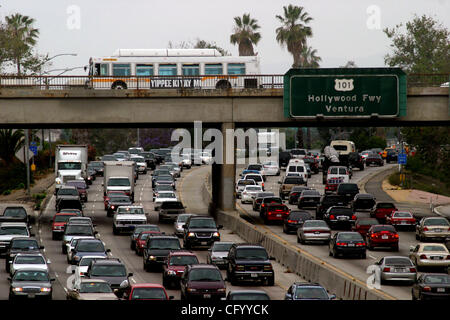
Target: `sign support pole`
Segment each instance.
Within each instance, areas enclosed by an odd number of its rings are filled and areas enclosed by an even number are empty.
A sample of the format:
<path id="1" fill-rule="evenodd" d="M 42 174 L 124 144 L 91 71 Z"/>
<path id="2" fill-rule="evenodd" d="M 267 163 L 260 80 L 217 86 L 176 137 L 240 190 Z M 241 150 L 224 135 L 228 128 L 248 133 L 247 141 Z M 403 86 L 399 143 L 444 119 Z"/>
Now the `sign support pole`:
<path id="1" fill-rule="evenodd" d="M 30 174 L 29 155 L 29 129 L 25 129 L 25 159 L 27 179 L 27 190 L 26 194 L 29 196 L 31 195 L 30 188 Z"/>

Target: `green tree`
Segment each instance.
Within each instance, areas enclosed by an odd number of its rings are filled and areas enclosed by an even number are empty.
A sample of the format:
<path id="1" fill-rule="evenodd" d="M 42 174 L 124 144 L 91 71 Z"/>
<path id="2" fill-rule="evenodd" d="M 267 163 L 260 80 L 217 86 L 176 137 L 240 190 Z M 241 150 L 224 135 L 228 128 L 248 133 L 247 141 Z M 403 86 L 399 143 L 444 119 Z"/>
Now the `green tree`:
<path id="1" fill-rule="evenodd" d="M 288 7 L 284 6 L 284 16 L 276 15 L 276 17 L 282 25 L 282 26 L 276 29 L 276 39 L 280 44 L 282 46 L 286 46 L 288 51 L 292 54 L 294 61 L 292 67 L 297 68 L 305 65 L 304 58 L 302 55 L 303 49 L 307 46 L 306 41 L 308 37 L 312 37 L 312 31 L 311 27 L 307 26 L 313 19 L 302 7 L 290 5 Z"/>
<path id="2" fill-rule="evenodd" d="M 4 161 L 7 166 L 14 162 L 15 162 L 15 155 L 20 149 L 24 144 L 24 134 L 23 130 L 7 129 L 0 129 L 0 158 Z"/>
<path id="3" fill-rule="evenodd" d="M 301 54 L 301 59 L 303 63 L 302 67 L 309 68 L 319 68 L 320 64 L 319 64 L 322 60 L 320 56 L 317 56 L 317 50 L 315 49 L 311 49 L 313 48 L 307 45 L 303 47 Z"/>
<path id="4" fill-rule="evenodd" d="M 356 68 L 358 67 L 354 61 L 353 60 L 349 60 L 344 66 L 340 66 L 340 68 Z"/>
<path id="5" fill-rule="evenodd" d="M 230 42 L 233 44 L 238 44 L 239 56 L 255 56 L 253 45 L 257 45 L 261 38 L 261 34 L 257 30 L 261 27 L 257 24 L 257 20 L 250 17 L 250 14 L 244 14 L 242 18 L 240 17 L 234 17 L 235 25 L 233 31 L 234 32 L 230 37 Z"/>
<path id="6" fill-rule="evenodd" d="M 385 28 L 383 31 L 392 42 L 390 46 L 393 50 L 392 54 L 385 55 L 385 63 L 391 67 L 401 67 L 408 73 L 450 73 L 450 32 L 440 23 L 432 18 L 425 15 L 419 17 L 416 15 L 413 20 L 406 23 L 406 34 L 402 33 L 401 28 L 403 24 L 396 25 L 396 27 L 391 29 Z"/>
<path id="7" fill-rule="evenodd" d="M 218 50 L 223 56 L 230 56 L 231 54 L 226 50 L 221 47 L 220 47 L 214 42 L 209 42 L 204 40 L 198 39 L 197 39 L 195 44 L 194 47 L 195 48 L 199 48 L 199 49 L 203 48 L 214 49 Z"/>

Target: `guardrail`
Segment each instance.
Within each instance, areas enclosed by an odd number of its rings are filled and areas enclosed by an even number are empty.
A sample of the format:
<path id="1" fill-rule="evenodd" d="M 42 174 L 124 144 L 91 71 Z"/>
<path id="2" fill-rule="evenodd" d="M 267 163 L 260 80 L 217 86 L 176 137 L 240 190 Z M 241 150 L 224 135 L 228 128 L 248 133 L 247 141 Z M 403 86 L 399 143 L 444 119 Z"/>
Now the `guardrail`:
<path id="1" fill-rule="evenodd" d="M 0 88 L 15 89 L 59 90 L 82 89 L 129 89 L 138 90 L 161 89 L 169 88 L 174 89 L 275 89 L 283 89 L 283 75 L 273 75 L 209 75 L 187 76 L 15 76 L 11 75 L 7 76 L 0 76 Z M 408 87 L 431 87 L 448 86 L 450 74 L 408 74 Z"/>

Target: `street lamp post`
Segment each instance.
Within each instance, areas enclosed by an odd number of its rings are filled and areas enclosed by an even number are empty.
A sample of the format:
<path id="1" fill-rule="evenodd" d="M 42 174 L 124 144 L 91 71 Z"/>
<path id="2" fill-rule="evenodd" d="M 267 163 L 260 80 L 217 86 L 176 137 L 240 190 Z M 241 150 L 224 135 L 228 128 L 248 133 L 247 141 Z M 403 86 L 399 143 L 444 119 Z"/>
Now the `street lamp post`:
<path id="1" fill-rule="evenodd" d="M 61 56 L 77 56 L 77 53 L 61 53 L 63 54 L 58 54 L 46 59 L 39 65 L 40 71 L 39 77 L 41 78 L 43 74 L 48 73 L 46 72 L 42 72 L 42 66 L 46 63 L 55 58 Z M 45 80 L 46 90 L 48 87 L 48 80 L 47 79 Z"/>

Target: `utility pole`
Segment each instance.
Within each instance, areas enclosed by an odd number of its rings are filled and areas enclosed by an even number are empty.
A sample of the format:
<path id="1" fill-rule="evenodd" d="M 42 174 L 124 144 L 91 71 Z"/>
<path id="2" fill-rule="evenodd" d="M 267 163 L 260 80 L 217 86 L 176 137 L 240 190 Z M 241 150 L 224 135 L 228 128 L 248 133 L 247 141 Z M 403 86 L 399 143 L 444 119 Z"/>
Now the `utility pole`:
<path id="1" fill-rule="evenodd" d="M 27 193 L 25 193 L 29 196 L 31 195 L 30 188 L 30 175 L 29 156 L 29 129 L 25 129 L 25 159 L 27 179 Z"/>
<path id="2" fill-rule="evenodd" d="M 53 168 L 52 167 L 52 154 L 51 139 L 51 129 L 49 129 L 49 169 Z"/>
<path id="3" fill-rule="evenodd" d="M 137 147 L 140 147 L 140 130 L 141 129 L 137 128 Z"/>

